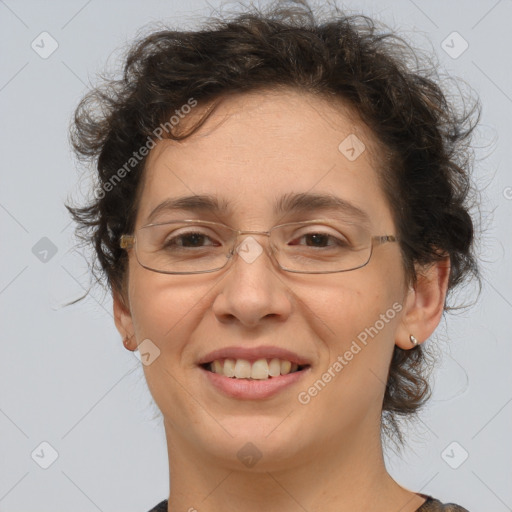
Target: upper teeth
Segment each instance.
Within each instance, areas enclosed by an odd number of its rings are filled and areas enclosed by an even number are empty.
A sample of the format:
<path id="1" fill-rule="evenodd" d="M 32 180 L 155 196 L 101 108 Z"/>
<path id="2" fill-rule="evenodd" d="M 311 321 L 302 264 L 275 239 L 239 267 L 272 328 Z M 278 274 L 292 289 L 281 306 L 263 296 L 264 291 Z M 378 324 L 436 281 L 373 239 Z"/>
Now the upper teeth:
<path id="1" fill-rule="evenodd" d="M 259 359 L 253 362 L 243 359 L 232 359 L 228 358 L 224 360 L 215 360 L 209 365 L 212 372 L 223 375 L 227 377 L 244 378 L 263 380 L 281 375 L 285 375 L 298 370 L 298 365 L 289 361 L 275 358 L 270 360 L 264 359 Z"/>

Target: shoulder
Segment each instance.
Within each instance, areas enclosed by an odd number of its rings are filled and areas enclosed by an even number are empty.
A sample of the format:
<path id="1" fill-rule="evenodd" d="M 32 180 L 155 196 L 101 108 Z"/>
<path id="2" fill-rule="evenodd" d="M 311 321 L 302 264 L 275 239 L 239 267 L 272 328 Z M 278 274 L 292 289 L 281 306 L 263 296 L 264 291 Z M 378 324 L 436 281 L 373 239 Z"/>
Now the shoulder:
<path id="1" fill-rule="evenodd" d="M 423 497 L 426 498 L 426 502 L 419 508 L 418 508 L 416 512 L 469 512 L 467 509 L 457 504 L 449 503 L 444 504 L 438 500 L 429 495 L 419 494 Z"/>
<path id="2" fill-rule="evenodd" d="M 167 499 L 163 501 L 147 512 L 167 512 L 168 506 L 168 501 Z"/>

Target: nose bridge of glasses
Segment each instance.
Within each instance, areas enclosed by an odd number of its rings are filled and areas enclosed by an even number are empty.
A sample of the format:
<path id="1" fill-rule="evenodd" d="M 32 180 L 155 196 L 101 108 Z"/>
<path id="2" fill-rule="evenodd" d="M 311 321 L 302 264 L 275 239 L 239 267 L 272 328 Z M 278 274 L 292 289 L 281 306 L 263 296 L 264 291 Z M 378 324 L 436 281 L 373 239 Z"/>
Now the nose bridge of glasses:
<path id="1" fill-rule="evenodd" d="M 247 263 L 253 263 L 263 252 L 273 261 L 275 257 L 275 252 L 276 250 L 270 242 L 271 236 L 273 229 L 268 231 L 246 230 L 238 230 L 232 229 L 233 236 L 228 256 L 229 260 L 236 253 L 241 259 Z M 258 240 L 252 235 L 258 235 L 266 237 L 268 240 L 268 244 L 260 242 L 263 240 Z M 279 263 L 275 262 L 274 263 L 279 266 Z"/>
<path id="2" fill-rule="evenodd" d="M 250 238 L 254 235 L 261 235 L 266 237 L 270 240 L 272 230 L 268 231 L 246 230 L 233 230 L 232 248 L 232 252 L 237 251 L 241 247 L 242 247 L 245 241 Z M 260 243 L 255 239 L 254 239 L 257 244 Z"/>
<path id="3" fill-rule="evenodd" d="M 271 231 L 266 231 L 246 230 L 235 230 L 236 236 L 238 236 L 246 234 L 256 234 L 261 235 L 270 236 Z"/>

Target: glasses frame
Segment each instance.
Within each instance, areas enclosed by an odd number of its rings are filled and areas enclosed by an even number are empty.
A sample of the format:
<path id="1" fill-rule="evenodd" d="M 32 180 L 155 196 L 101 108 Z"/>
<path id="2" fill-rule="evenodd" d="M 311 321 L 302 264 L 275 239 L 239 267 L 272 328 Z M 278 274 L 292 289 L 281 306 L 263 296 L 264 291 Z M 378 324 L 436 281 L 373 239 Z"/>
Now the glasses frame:
<path id="1" fill-rule="evenodd" d="M 297 224 L 305 225 L 318 223 L 329 226 L 329 219 L 318 219 L 285 223 L 274 226 L 268 231 L 240 230 L 231 227 L 219 222 L 208 221 L 197 219 L 177 219 L 159 223 L 153 223 L 142 226 L 133 234 L 122 234 L 120 237 L 120 247 L 127 251 L 134 248 L 137 261 L 144 268 L 151 271 L 164 274 L 181 275 L 199 274 L 216 272 L 226 267 L 233 259 L 232 257 L 237 247 L 236 241 L 240 235 L 245 234 L 270 236 L 273 230 L 280 227 Z M 138 256 L 136 248 L 136 232 L 142 229 L 153 226 L 169 224 L 178 222 L 183 223 L 199 224 L 198 223 L 223 227 L 228 229 L 235 233 L 234 242 L 227 256 L 225 264 L 214 269 L 201 271 L 167 271 L 157 270 L 141 263 Z M 274 253 L 276 249 L 271 245 L 270 252 L 266 251 L 270 258 L 277 267 L 282 270 L 293 273 L 310 274 L 323 274 L 347 272 L 361 268 L 368 264 L 373 254 L 374 245 L 380 245 L 390 242 L 398 242 L 399 238 L 395 235 L 372 235 L 371 240 L 370 253 L 368 259 L 365 263 L 353 268 L 341 270 L 330 271 L 301 271 L 289 269 L 281 265 L 277 260 Z"/>

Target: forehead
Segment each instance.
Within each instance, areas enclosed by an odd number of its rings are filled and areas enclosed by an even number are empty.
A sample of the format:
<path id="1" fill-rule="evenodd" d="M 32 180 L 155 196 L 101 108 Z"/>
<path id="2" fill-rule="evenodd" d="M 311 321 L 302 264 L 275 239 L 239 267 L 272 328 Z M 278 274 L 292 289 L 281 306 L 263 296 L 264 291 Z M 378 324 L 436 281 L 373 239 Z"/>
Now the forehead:
<path id="1" fill-rule="evenodd" d="M 259 146 L 260 156 L 267 158 L 281 158 L 285 155 L 287 160 L 292 160 L 294 155 L 285 153 L 293 148 L 298 160 L 302 152 L 311 152 L 311 145 L 318 149 L 311 155 L 316 157 L 327 149 L 326 157 L 331 158 L 333 154 L 337 154 L 339 142 L 349 135 L 356 136 L 375 150 L 364 154 L 366 160 L 373 159 L 372 166 L 378 166 L 376 142 L 370 130 L 360 119 L 355 109 L 340 99 L 300 92 L 289 88 L 275 90 L 265 90 L 231 94 L 218 99 L 214 109 L 214 103 L 200 104 L 192 109 L 185 115 L 173 116 L 173 122 L 178 133 L 187 131 L 209 111 L 213 110 L 206 121 L 196 134 L 181 141 L 166 140 L 161 143 L 158 151 L 154 151 L 150 158 L 154 158 L 165 148 L 172 146 L 182 149 L 194 145 L 194 148 L 211 149 L 213 156 L 229 153 L 233 159 L 233 151 L 247 151 L 254 148 L 257 143 L 264 143 L 265 147 Z M 216 146 L 219 140 L 223 140 L 224 144 Z M 299 144 L 303 147 L 302 151 L 298 149 Z"/>
<path id="2" fill-rule="evenodd" d="M 283 195 L 293 193 L 330 193 L 367 210 L 369 216 L 386 214 L 386 200 L 379 183 L 377 167 L 377 146 L 370 131 L 349 108 L 339 101 L 329 103 L 326 99 L 294 91 L 266 91 L 247 94 L 237 94 L 223 99 L 196 133 L 181 141 L 161 140 L 151 151 L 146 162 L 145 174 L 138 215 L 138 225 L 162 200 L 187 195 L 215 195 L 231 204 L 230 216 L 235 211 L 251 219 L 261 218 L 265 225 L 275 205 Z M 179 129 L 185 131 L 200 119 L 210 105 L 198 106 L 181 119 Z"/>

